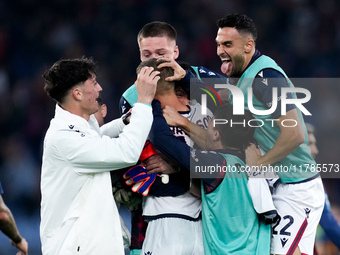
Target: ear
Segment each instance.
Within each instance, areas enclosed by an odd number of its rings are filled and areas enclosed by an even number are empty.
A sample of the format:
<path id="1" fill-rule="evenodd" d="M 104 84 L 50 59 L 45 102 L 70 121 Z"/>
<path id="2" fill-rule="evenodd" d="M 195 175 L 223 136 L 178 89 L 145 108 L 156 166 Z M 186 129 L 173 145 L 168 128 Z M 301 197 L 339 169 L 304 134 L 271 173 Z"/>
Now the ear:
<path id="1" fill-rule="evenodd" d="M 220 140 L 220 134 L 218 130 L 216 129 L 214 129 L 213 132 L 213 137 L 212 137 L 214 141 L 216 141 Z"/>
<path id="2" fill-rule="evenodd" d="M 107 113 L 107 108 L 106 104 L 104 104 L 102 105 L 100 110 L 103 117 L 104 119 L 106 117 Z"/>
<path id="3" fill-rule="evenodd" d="M 255 46 L 255 44 L 254 40 L 250 37 L 249 36 L 246 40 L 244 47 L 244 48 L 245 53 L 251 53 L 253 49 Z"/>
<path id="4" fill-rule="evenodd" d="M 176 60 L 179 56 L 179 48 L 177 44 L 174 49 L 174 59 Z"/>
<path id="5" fill-rule="evenodd" d="M 72 96 L 77 100 L 81 100 L 82 98 L 82 92 L 80 88 L 78 87 L 76 87 L 72 89 Z"/>

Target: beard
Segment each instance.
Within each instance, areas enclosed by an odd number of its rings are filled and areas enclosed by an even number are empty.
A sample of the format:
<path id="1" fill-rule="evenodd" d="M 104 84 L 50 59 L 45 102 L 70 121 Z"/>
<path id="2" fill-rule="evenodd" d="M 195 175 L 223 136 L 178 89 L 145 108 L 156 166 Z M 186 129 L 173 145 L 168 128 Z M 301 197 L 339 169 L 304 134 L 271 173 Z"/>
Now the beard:
<path id="1" fill-rule="evenodd" d="M 240 77 L 243 71 L 243 67 L 245 62 L 245 57 L 241 55 L 236 55 L 233 59 L 233 68 L 230 75 L 232 77 Z"/>

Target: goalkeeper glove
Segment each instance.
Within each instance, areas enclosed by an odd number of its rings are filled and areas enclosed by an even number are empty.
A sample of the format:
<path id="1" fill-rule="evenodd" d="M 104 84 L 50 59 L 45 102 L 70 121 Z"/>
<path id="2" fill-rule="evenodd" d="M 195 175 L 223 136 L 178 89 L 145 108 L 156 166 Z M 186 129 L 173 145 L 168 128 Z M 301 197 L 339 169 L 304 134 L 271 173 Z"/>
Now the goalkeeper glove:
<path id="1" fill-rule="evenodd" d="M 133 183 L 132 191 L 142 194 L 143 196 L 147 196 L 149 192 L 151 186 L 154 182 L 156 178 L 159 175 L 156 173 L 152 174 L 148 174 L 146 169 L 142 166 L 137 166 L 130 168 L 123 176 L 123 177 L 126 181 L 127 186 L 128 185 L 132 185 Z"/>

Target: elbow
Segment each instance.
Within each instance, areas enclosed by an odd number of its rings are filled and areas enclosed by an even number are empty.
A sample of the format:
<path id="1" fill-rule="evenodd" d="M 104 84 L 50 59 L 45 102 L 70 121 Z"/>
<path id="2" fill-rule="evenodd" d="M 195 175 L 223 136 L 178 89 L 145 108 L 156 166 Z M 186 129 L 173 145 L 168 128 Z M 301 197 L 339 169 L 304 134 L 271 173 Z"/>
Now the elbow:
<path id="1" fill-rule="evenodd" d="M 289 141 L 291 141 L 288 143 L 290 143 L 293 150 L 294 150 L 299 147 L 299 146 L 305 142 L 305 137 L 300 135 L 292 135 Z"/>
<path id="2" fill-rule="evenodd" d="M 300 144 L 304 143 L 306 139 L 304 130 L 303 129 L 300 125 L 296 133 L 295 138 L 298 145 L 299 146 Z"/>
<path id="3" fill-rule="evenodd" d="M 305 134 L 303 128 L 300 126 L 302 125 L 298 125 L 294 127 L 288 127 L 287 126 L 286 131 L 290 131 L 286 133 L 286 136 L 289 142 L 292 146 L 296 148 L 301 145 L 301 144 L 305 142 Z"/>
<path id="4" fill-rule="evenodd" d="M 305 142 L 305 135 L 302 129 L 301 128 L 301 132 L 296 133 L 295 137 L 294 135 L 294 140 L 297 146 L 298 146 Z"/>
<path id="5" fill-rule="evenodd" d="M 9 221 L 9 216 L 7 212 L 6 211 L 2 211 L 1 213 L 0 211 L 0 226 L 6 225 Z"/>
<path id="6" fill-rule="evenodd" d="M 138 162 L 140 155 L 140 153 L 138 153 L 138 150 L 131 150 L 129 153 L 125 153 L 124 158 L 124 163 L 126 163 L 128 165 L 134 165 Z"/>

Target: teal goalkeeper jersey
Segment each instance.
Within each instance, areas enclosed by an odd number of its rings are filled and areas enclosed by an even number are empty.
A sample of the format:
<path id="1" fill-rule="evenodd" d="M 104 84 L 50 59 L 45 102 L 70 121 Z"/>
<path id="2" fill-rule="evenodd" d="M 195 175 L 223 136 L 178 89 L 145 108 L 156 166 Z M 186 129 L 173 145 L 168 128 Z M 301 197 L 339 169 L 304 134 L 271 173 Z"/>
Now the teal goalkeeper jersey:
<path id="1" fill-rule="evenodd" d="M 252 200 L 247 187 L 248 178 L 246 172 L 236 171 L 231 171 L 226 173 L 225 177 L 219 186 L 211 192 L 206 194 L 202 184 L 202 218 L 203 238 L 205 255 L 227 254 L 240 255 L 257 255 L 270 254 L 270 225 L 265 225 L 263 221 L 260 221 L 258 216 L 253 206 Z M 240 166 L 245 166 L 244 162 L 236 156 L 227 154 L 220 154 L 226 159 L 227 165 L 227 169 L 236 169 Z"/>
<path id="2" fill-rule="evenodd" d="M 286 157 L 280 161 L 272 165 L 273 167 L 272 171 L 277 172 L 282 182 L 287 183 L 293 183 L 303 181 L 316 175 L 315 168 L 315 162 L 312 158 L 308 146 L 308 136 L 301 111 L 296 107 L 300 122 L 305 132 L 305 142 L 299 146 L 299 147 Z M 264 69 L 270 68 L 278 71 L 285 77 L 290 87 L 294 87 L 293 85 L 283 70 L 278 66 L 274 60 L 264 55 L 262 55 L 255 60 L 245 71 L 236 85 L 243 91 L 245 103 L 245 109 L 249 110 L 248 103 L 248 88 L 251 87 L 257 74 Z M 275 121 L 268 121 L 268 119 L 277 119 L 267 115 L 259 115 L 253 114 L 254 119 L 262 120 L 263 126 L 255 128 L 255 132 L 254 137 L 264 151 L 265 153 L 273 147 L 280 134 L 280 129 Z M 252 94 L 253 107 L 258 110 L 265 110 L 269 109 Z M 296 94 L 294 92 L 292 97 L 296 98 Z"/>

